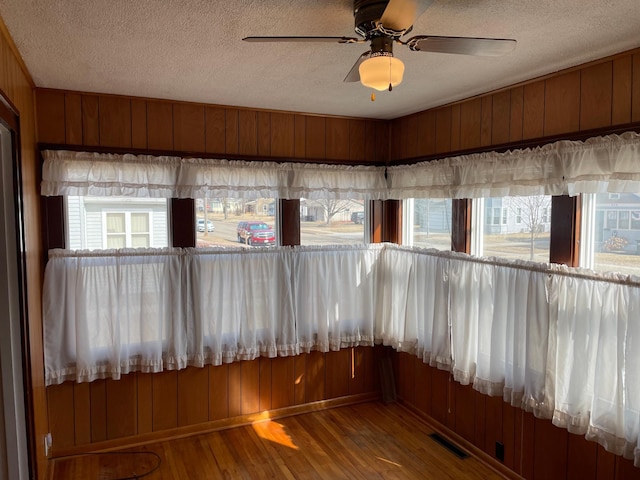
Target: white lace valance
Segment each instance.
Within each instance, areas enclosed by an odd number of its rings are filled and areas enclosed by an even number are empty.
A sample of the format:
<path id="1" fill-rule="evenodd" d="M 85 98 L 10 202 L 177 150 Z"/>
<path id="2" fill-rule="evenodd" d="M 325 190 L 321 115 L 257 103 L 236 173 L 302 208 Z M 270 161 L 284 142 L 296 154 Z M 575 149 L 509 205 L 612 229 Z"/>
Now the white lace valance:
<path id="1" fill-rule="evenodd" d="M 42 189 L 42 195 L 121 196 L 166 198 L 241 197 L 247 199 L 259 198 L 312 199 L 330 198 L 339 199 L 382 199 L 387 197 L 387 187 L 383 169 L 371 166 L 351 166 L 191 158 L 124 154 L 124 155 L 48 150 L 43 152 L 44 159 Z"/>
<path id="2" fill-rule="evenodd" d="M 535 148 L 519 149 L 501 153 L 491 152 L 459 156 L 411 165 L 391 167 L 387 170 L 389 185 L 389 198 L 474 198 L 546 194 L 552 195 L 606 192 L 640 192 L 640 134 L 628 132 L 621 135 L 613 135 L 592 138 L 585 141 L 560 141 Z"/>

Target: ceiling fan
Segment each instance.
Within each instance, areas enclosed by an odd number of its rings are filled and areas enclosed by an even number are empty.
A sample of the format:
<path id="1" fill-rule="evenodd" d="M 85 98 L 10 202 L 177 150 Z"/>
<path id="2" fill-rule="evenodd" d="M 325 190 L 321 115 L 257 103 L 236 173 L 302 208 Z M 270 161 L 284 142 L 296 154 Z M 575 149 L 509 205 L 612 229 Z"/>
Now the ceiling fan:
<path id="1" fill-rule="evenodd" d="M 507 54 L 515 48 L 516 40 L 510 39 L 418 35 L 405 40 L 400 39 L 412 30 L 414 22 L 432 4 L 433 0 L 354 0 L 355 32 L 364 38 L 350 37 L 310 36 L 251 36 L 242 39 L 248 42 L 321 42 L 350 44 L 370 42 L 370 50 L 362 53 L 345 78 L 344 82 L 360 82 L 366 86 L 380 91 L 393 88 L 402 82 L 404 71 L 404 63 L 393 55 L 393 44 L 397 43 L 409 47 L 411 51 L 433 52 L 485 56 L 499 56 Z"/>

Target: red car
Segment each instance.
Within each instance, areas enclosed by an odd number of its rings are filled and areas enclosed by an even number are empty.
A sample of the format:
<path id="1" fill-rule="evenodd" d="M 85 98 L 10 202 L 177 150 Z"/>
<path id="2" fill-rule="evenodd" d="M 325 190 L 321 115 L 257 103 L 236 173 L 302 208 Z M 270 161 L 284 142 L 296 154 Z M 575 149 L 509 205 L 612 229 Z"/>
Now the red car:
<path id="1" fill-rule="evenodd" d="M 237 236 L 238 242 L 245 243 L 250 246 L 255 245 L 267 245 L 272 246 L 276 244 L 275 231 L 265 223 L 258 221 L 248 221 L 244 222 L 239 222 L 237 229 Z"/>

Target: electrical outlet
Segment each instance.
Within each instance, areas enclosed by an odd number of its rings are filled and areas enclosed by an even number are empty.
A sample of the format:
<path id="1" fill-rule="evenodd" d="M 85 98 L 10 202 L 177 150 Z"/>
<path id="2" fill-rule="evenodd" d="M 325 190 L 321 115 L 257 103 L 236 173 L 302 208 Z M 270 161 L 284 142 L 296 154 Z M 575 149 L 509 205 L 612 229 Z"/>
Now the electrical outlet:
<path id="1" fill-rule="evenodd" d="M 50 453 L 50 451 L 52 447 L 52 438 L 51 433 L 47 433 L 44 437 L 44 442 L 45 456 L 48 457 Z"/>
<path id="2" fill-rule="evenodd" d="M 496 442 L 495 447 L 495 455 L 498 460 L 503 461 L 504 461 L 504 445 L 500 442 Z"/>

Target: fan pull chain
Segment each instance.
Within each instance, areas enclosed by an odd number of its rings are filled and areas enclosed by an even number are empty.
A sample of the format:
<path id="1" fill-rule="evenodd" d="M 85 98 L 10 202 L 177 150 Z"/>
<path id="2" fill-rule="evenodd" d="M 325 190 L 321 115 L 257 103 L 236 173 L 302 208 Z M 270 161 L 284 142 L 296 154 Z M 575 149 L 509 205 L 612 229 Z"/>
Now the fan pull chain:
<path id="1" fill-rule="evenodd" d="M 376 98 L 375 96 L 375 92 L 372 91 L 371 96 L 370 98 L 372 102 L 374 102 Z"/>

